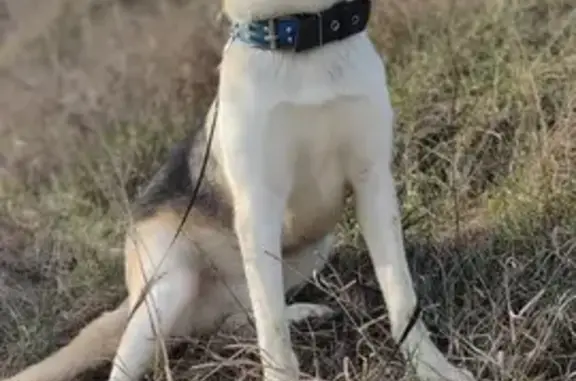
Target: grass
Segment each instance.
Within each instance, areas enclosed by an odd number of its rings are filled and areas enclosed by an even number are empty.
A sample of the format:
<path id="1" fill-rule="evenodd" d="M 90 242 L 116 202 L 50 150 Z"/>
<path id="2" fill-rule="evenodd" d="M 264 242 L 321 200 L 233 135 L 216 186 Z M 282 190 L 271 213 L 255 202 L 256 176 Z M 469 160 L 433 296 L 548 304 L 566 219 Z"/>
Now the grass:
<path id="1" fill-rule="evenodd" d="M 576 175 L 576 12 L 569 0 L 466 1 L 434 0 L 378 1 L 370 33 L 387 60 L 392 98 L 397 115 L 395 171 L 402 202 L 409 263 L 433 338 L 451 359 L 468 367 L 480 378 L 507 381 L 576 381 Z M 30 71 L 41 85 L 25 113 L 12 106 L 4 115 L 19 128 L 1 130 L 0 177 L 0 375 L 9 375 L 61 346 L 91 318 L 114 305 L 125 293 L 122 281 L 121 241 L 128 203 L 163 160 L 164 153 L 193 123 L 214 91 L 215 67 L 222 38 L 217 25 L 199 35 L 207 10 L 169 2 L 164 13 L 142 5 L 93 5 L 87 0 L 77 9 L 65 8 L 57 22 L 49 23 L 49 33 L 22 46 L 4 81 L 18 81 Z M 322 301 L 338 309 L 341 314 L 327 321 L 315 321 L 294 327 L 293 333 L 304 372 L 331 380 L 411 380 L 390 336 L 381 299 L 353 214 L 349 211 L 341 220 L 339 253 L 320 276 L 322 287 L 307 286 L 291 295 L 290 299 Z M 259 368 L 253 353 L 254 340 L 217 336 L 185 339 L 171 358 L 175 380 L 255 380 Z M 157 40 L 157 48 L 134 47 L 143 38 L 129 28 L 135 23 Z M 101 40 L 123 38 L 125 44 L 114 51 Z M 62 81 L 54 100 L 52 82 L 54 76 Z M 105 378 L 106 368 L 84 379 Z M 47 59 L 39 67 L 32 63 L 39 56 Z M 116 14 L 113 29 L 106 14 Z M 72 86 L 72 72 L 81 85 Z M 86 86 L 97 96 L 90 101 Z M 9 100 L 22 101 L 14 91 Z M 153 71 L 142 63 L 154 61 Z M 87 49 L 77 41 L 90 41 Z"/>

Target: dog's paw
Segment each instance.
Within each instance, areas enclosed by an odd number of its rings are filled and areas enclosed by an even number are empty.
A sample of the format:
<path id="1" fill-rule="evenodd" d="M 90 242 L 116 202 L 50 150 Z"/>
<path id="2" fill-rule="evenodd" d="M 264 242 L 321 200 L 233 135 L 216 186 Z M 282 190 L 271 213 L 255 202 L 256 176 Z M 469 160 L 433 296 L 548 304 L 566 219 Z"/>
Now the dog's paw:
<path id="1" fill-rule="evenodd" d="M 422 330 L 422 325 L 419 330 L 415 330 L 410 338 L 412 343 L 416 343 L 419 345 L 410 349 L 403 347 L 404 354 L 406 358 L 415 372 L 416 379 L 420 381 L 476 381 L 472 374 L 467 370 L 454 366 L 439 350 L 430 339 L 426 330 Z"/>
<path id="2" fill-rule="evenodd" d="M 312 317 L 327 317 L 331 315 L 335 314 L 335 311 L 329 307 L 324 305 L 316 304 L 300 303 L 296 303 L 288 306 L 287 305 L 285 314 L 286 318 L 289 323 L 297 323 Z"/>

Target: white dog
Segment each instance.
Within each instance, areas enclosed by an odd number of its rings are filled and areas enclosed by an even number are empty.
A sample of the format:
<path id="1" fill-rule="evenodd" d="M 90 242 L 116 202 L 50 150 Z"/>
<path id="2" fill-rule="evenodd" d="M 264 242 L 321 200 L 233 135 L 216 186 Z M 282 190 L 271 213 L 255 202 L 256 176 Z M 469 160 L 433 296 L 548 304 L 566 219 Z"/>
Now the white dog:
<path id="1" fill-rule="evenodd" d="M 224 50 L 218 96 L 203 128 L 174 149 L 171 158 L 136 202 L 134 226 L 126 236 L 126 282 L 130 297 L 121 306 L 93 321 L 69 344 L 45 360 L 12 377 L 9 381 L 65 381 L 115 354 L 110 381 L 137 380 L 145 373 L 156 345 L 149 339 L 212 329 L 224 318 L 231 328 L 247 323 L 243 308 L 253 311 L 265 381 L 298 381 L 299 365 L 291 345 L 288 322 L 331 312 L 328 307 L 306 304 L 285 305 L 285 291 L 310 276 L 332 247 L 332 232 L 340 216 L 347 186 L 355 192 L 357 216 L 388 308 L 393 336 L 398 342 L 418 304 L 404 253 L 398 203 L 391 171 L 393 140 L 393 116 L 383 63 L 365 31 L 370 9 L 370 0 L 224 0 L 224 12 L 234 24 L 234 34 Z M 473 381 L 472 375 L 451 365 L 431 341 L 426 326 L 419 319 L 400 345 L 422 381 Z M 204 146 L 215 127 L 206 174 L 191 212 L 178 238 L 170 245 L 186 210 L 186 203 L 200 175 Z"/>

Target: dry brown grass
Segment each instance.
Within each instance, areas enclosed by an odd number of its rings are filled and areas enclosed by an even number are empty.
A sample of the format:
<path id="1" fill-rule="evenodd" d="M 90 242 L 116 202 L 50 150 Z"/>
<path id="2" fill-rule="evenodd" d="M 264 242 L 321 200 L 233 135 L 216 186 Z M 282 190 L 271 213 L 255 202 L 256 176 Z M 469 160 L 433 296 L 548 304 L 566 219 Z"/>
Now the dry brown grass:
<path id="1" fill-rule="evenodd" d="M 387 55 L 393 101 L 398 115 L 396 172 L 403 202 L 409 260 L 434 338 L 451 357 L 487 379 L 517 381 L 576 380 L 576 175 L 576 14 L 569 0 L 466 1 L 444 0 L 390 0 L 378 2 L 371 32 L 379 48 Z M 212 0 L 162 1 L 163 9 L 151 2 L 74 0 L 74 5 L 57 9 L 60 0 L 44 0 L 47 12 L 34 12 L 36 31 L 29 24 L 31 0 L 7 0 L 10 20 L 0 6 L 0 32 L 17 42 L 0 46 L 0 375 L 8 375 L 64 344 L 89 318 L 110 307 L 123 296 L 120 248 L 127 203 L 161 162 L 166 151 L 201 114 L 214 91 L 223 27 L 212 21 L 217 9 Z M 290 298 L 322 300 L 342 312 L 335 318 L 293 328 L 304 372 L 332 380 L 410 379 L 390 340 L 385 319 L 373 321 L 385 313 L 355 221 L 348 213 L 342 220 L 340 255 L 320 277 L 322 284 L 308 285 Z M 218 336 L 186 340 L 171 357 L 176 380 L 253 380 L 258 369 L 253 353 L 253 341 Z M 89 380 L 106 374 L 106 369 L 84 377 Z"/>

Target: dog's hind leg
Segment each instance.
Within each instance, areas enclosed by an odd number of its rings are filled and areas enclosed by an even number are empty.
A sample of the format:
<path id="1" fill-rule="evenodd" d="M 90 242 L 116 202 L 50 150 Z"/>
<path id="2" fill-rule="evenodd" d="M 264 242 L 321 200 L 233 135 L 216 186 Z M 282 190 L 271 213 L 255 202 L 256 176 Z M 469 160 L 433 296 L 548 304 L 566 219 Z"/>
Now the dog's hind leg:
<path id="1" fill-rule="evenodd" d="M 398 201 L 391 170 L 392 116 L 391 110 L 371 106 L 354 108 L 358 112 L 352 120 L 360 120 L 368 122 L 354 131 L 354 142 L 350 151 L 349 175 L 355 191 L 357 216 L 373 262 L 376 274 L 386 302 L 394 340 L 399 340 L 416 308 L 417 301 L 413 283 L 406 260 Z M 422 321 L 419 319 L 402 344 L 403 351 L 414 366 L 418 377 L 423 381 L 473 381 L 472 375 L 451 365 L 429 338 L 429 332 Z M 382 100 L 389 101 L 385 95 Z"/>
<path id="2" fill-rule="evenodd" d="M 149 366 L 158 342 L 172 335 L 182 335 L 187 333 L 186 314 L 197 295 L 199 284 L 199 275 L 195 270 L 192 244 L 183 231 L 171 247 L 169 247 L 176 231 L 179 219 L 175 213 L 167 212 L 155 216 L 137 224 L 132 234 L 128 235 L 126 246 L 126 277 L 132 313 L 117 350 L 109 380 L 114 381 L 135 381 L 140 379 Z"/>
<path id="3" fill-rule="evenodd" d="M 4 381 L 70 381 L 85 370 L 97 367 L 112 359 L 116 349 L 129 314 L 128 300 L 125 300 L 117 309 L 104 313 L 84 327 L 80 332 L 70 343 L 42 361 L 27 368 L 23 371 Z"/>

